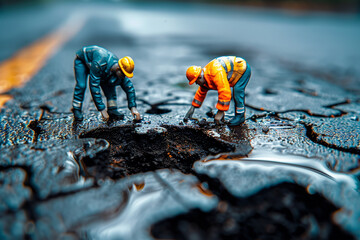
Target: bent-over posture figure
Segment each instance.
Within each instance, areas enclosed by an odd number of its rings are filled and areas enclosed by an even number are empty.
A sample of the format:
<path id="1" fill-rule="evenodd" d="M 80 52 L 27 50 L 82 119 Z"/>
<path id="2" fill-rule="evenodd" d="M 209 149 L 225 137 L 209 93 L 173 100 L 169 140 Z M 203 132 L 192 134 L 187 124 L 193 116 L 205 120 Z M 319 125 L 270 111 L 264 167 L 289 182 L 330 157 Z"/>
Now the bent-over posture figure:
<path id="1" fill-rule="evenodd" d="M 233 87 L 233 95 L 235 103 L 235 117 L 230 120 L 228 124 L 232 126 L 236 126 L 245 122 L 245 90 L 251 75 L 251 71 L 250 67 L 244 59 L 234 56 L 224 56 L 214 59 L 203 68 L 199 66 L 192 66 L 187 69 L 186 75 L 190 85 L 196 82 L 199 86 L 199 87 L 192 102 L 192 106 L 187 113 L 184 119 L 186 121 L 190 118 L 192 118 L 195 108 L 199 108 L 204 100 L 209 89 L 210 90 L 218 90 L 218 102 L 216 107 L 219 110 L 215 116 L 215 122 L 220 123 L 224 117 L 224 112 L 229 109 L 231 98 L 231 91 L 230 87 Z"/>
<path id="2" fill-rule="evenodd" d="M 76 84 L 74 92 L 73 103 L 73 111 L 75 120 L 79 121 L 83 121 L 82 105 L 87 84 L 89 81 L 91 95 L 96 106 L 97 110 L 101 112 L 103 118 L 108 121 L 109 117 L 116 119 L 120 119 L 123 118 L 123 114 L 119 113 L 117 107 L 116 85 L 120 85 L 127 95 L 128 107 L 136 120 L 140 120 L 141 118 L 136 106 L 136 99 L 135 90 L 132 83 L 129 78 L 133 77 L 134 63 L 131 57 L 126 57 L 119 59 L 113 54 L 104 48 L 97 46 L 87 46 L 77 51 L 75 60 L 74 61 L 74 67 Z M 100 88 L 102 89 L 107 100 L 107 111 L 102 100 Z"/>

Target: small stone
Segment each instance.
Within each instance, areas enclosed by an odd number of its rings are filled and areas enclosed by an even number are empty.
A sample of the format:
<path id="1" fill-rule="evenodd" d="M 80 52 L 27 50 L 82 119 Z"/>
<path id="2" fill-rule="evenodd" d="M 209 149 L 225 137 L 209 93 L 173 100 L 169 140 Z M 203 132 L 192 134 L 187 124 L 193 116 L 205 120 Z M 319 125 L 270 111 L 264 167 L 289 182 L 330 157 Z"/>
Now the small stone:
<path id="1" fill-rule="evenodd" d="M 350 119 L 354 121 L 359 121 L 359 117 L 357 116 L 352 116 Z"/>
<path id="2" fill-rule="evenodd" d="M 264 126 L 262 129 L 262 132 L 266 134 L 268 133 L 270 129 L 269 128 L 268 126 Z"/>
<path id="3" fill-rule="evenodd" d="M 147 134 L 151 132 L 160 133 L 168 132 L 167 131 L 167 129 L 162 127 L 147 127 L 144 126 L 140 127 L 136 127 L 135 130 L 136 133 L 141 135 L 143 134 Z"/>

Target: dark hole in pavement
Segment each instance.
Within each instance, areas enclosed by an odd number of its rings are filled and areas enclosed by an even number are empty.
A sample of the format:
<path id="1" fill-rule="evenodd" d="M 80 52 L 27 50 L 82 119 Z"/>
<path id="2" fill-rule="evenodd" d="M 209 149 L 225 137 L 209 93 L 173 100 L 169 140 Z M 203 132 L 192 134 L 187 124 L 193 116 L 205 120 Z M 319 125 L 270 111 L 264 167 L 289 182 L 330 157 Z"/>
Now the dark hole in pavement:
<path id="1" fill-rule="evenodd" d="M 156 107 L 153 107 L 151 108 L 147 110 L 146 109 L 146 113 L 151 114 L 163 114 L 171 112 L 171 110 L 169 109 L 164 109 Z"/>
<path id="2" fill-rule="evenodd" d="M 265 90 L 264 88 L 263 94 L 268 95 L 277 95 L 276 91 L 271 90 L 273 89 L 266 88 Z"/>
<path id="3" fill-rule="evenodd" d="M 151 114 L 163 114 L 168 113 L 172 111 L 171 109 L 163 108 L 159 108 L 159 106 L 166 105 L 168 105 L 170 101 L 174 100 L 178 100 L 178 97 L 175 97 L 171 99 L 166 99 L 166 100 L 155 103 L 151 103 L 148 101 L 143 99 L 139 99 L 139 101 L 143 102 L 145 104 L 149 105 L 151 108 L 147 110 L 146 109 L 146 113 Z M 171 96 L 173 94 L 168 94 L 168 96 Z"/>
<path id="4" fill-rule="evenodd" d="M 145 133 L 138 133 L 133 126 L 120 126 L 122 127 L 104 128 L 99 128 L 91 131 L 80 136 L 82 138 L 99 138 L 107 140 L 110 144 L 109 155 L 101 158 L 95 157 L 93 158 L 83 159 L 87 172 L 92 176 L 96 178 L 102 178 L 109 177 L 115 179 L 142 172 L 152 171 L 157 169 L 168 168 L 175 168 L 180 170 L 184 173 L 192 173 L 191 169 L 194 162 L 208 155 L 213 155 L 224 152 L 230 152 L 235 150 L 235 144 L 215 139 L 205 134 L 201 129 L 197 129 L 185 127 L 165 126 L 162 131 L 149 130 Z"/>
<path id="5" fill-rule="evenodd" d="M 188 213 L 176 216 L 172 218 L 163 220 L 152 226 L 151 233 L 157 239 L 206 239 L 210 240 L 227 239 L 341 239 L 354 239 L 354 237 L 332 222 L 332 214 L 338 209 L 319 194 L 309 195 L 303 187 L 289 183 L 282 183 L 282 184 L 263 190 L 252 196 L 245 198 L 236 198 L 227 194 L 219 194 L 220 201 L 216 209 L 209 212 L 204 212 L 198 209 L 192 210 Z"/>
<path id="6" fill-rule="evenodd" d="M 42 130 L 40 126 L 39 125 L 39 121 L 37 120 L 31 120 L 27 126 L 29 128 L 33 130 L 34 132 L 33 141 L 31 142 L 37 142 L 38 137 Z"/>
<path id="7" fill-rule="evenodd" d="M 315 97 L 313 96 L 318 96 L 318 92 L 317 94 L 316 90 L 311 89 L 299 88 L 294 88 L 294 90 L 300 93 L 302 93 L 306 95 L 312 96 Z"/>
<path id="8" fill-rule="evenodd" d="M 206 113 L 206 115 L 210 118 L 214 118 L 215 117 L 215 113 L 213 112 L 211 108 L 209 108 L 209 109 Z"/>

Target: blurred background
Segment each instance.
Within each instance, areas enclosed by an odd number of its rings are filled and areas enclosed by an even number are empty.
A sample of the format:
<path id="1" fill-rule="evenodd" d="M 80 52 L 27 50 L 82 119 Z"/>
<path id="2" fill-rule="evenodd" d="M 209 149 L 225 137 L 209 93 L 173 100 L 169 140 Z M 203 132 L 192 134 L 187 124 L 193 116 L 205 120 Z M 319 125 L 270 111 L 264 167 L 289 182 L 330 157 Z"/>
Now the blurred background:
<path id="1" fill-rule="evenodd" d="M 77 24 L 80 30 L 67 40 L 63 39 L 61 44 L 55 49 L 74 51 L 85 45 L 94 44 L 101 45 L 113 51 L 121 51 L 132 56 L 139 56 L 139 62 L 148 63 L 147 56 L 154 62 L 163 54 L 171 53 L 173 57 L 177 56 L 179 61 L 168 61 L 167 69 L 173 73 L 180 67 L 182 72 L 186 66 L 196 61 L 200 64 L 205 64 L 214 57 L 227 54 L 248 57 L 247 53 L 264 54 L 279 61 L 286 62 L 286 66 L 298 71 L 306 71 L 357 94 L 359 93 L 359 86 L 360 38 L 360 0 L 309 0 L 305 1 L 283 0 L 268 1 L 252 0 L 240 0 L 156 1 L 126 1 L 118 0 L 98 1 L 16 0 L 0 0 L 0 26 L 3 32 L 0 38 L 1 49 L 0 54 L 0 61 L 4 61 L 17 54 L 18 51 L 55 31 L 67 21 L 73 22 L 66 27 L 70 29 Z M 133 46 L 141 42 L 147 42 L 149 47 L 158 50 L 145 56 L 140 45 Z M 201 45 L 211 54 L 206 55 L 189 49 L 195 44 Z M 58 60 L 62 63 L 68 62 L 66 69 L 72 69 L 72 60 Z M 153 72 L 149 65 L 145 64 L 140 71 Z M 80 27 L 80 21 L 86 22 L 84 27 Z M 69 53 L 66 58 L 71 59 L 73 55 Z M 119 50 L 120 44 L 124 48 Z M 129 49 L 131 44 L 134 50 Z"/>
<path id="2" fill-rule="evenodd" d="M 264 7 L 283 8 L 301 10 L 320 10 L 335 11 L 358 12 L 360 0 L 295 0 L 178 0 L 178 2 L 195 2 L 225 4 L 232 4 L 254 6 Z M 0 6 L 4 6 L 22 4 L 41 3 L 54 2 L 60 0 L 0 0 Z M 122 0 L 107 0 L 109 1 L 118 2 Z M 135 0 L 134 1 L 140 2 L 142 1 Z M 92 1 L 90 0 L 84 0 L 87 1 Z"/>

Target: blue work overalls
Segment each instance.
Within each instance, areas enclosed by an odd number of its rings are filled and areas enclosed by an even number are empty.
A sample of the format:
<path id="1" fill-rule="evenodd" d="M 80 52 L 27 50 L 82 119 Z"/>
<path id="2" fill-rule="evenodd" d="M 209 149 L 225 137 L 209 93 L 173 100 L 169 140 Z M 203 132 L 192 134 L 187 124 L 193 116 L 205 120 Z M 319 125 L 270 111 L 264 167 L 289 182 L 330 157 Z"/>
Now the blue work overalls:
<path id="1" fill-rule="evenodd" d="M 242 74 L 239 80 L 237 80 L 237 81 L 233 87 L 233 97 L 235 104 L 235 114 L 238 115 L 244 115 L 245 111 L 245 89 L 248 83 L 251 76 L 251 69 L 249 64 L 243 59 L 239 57 L 235 57 L 235 59 L 240 59 L 246 62 L 246 69 Z M 234 56 L 222 56 L 224 57 L 220 57 L 216 58 L 220 63 L 224 69 L 227 74 L 227 77 L 229 81 L 232 79 L 233 72 L 235 63 L 234 62 Z M 225 61 L 229 61 L 229 68 L 227 65 Z"/>
<path id="2" fill-rule="evenodd" d="M 236 115 L 240 115 L 245 113 L 245 89 L 248 83 L 251 76 L 251 69 L 249 65 L 247 63 L 247 67 L 245 72 L 234 86 L 233 89 L 233 96 L 235 104 L 235 113 Z"/>
<path id="3" fill-rule="evenodd" d="M 116 101 L 117 101 L 116 90 L 116 86 L 120 85 L 127 95 L 128 104 L 128 108 L 136 107 L 136 99 L 135 90 L 132 83 L 129 78 L 125 77 L 120 79 L 113 73 L 111 71 L 111 67 L 115 64 L 117 64 L 119 59 L 113 54 L 106 49 L 96 46 L 88 46 L 81 49 L 76 53 L 76 57 L 74 61 L 74 68 L 76 83 L 73 100 L 73 108 L 81 110 L 87 83 L 87 79 L 89 79 L 90 91 L 94 102 L 98 111 L 104 110 L 105 106 L 102 100 L 100 89 L 101 86 L 107 100 L 108 108 L 117 108 Z"/>

